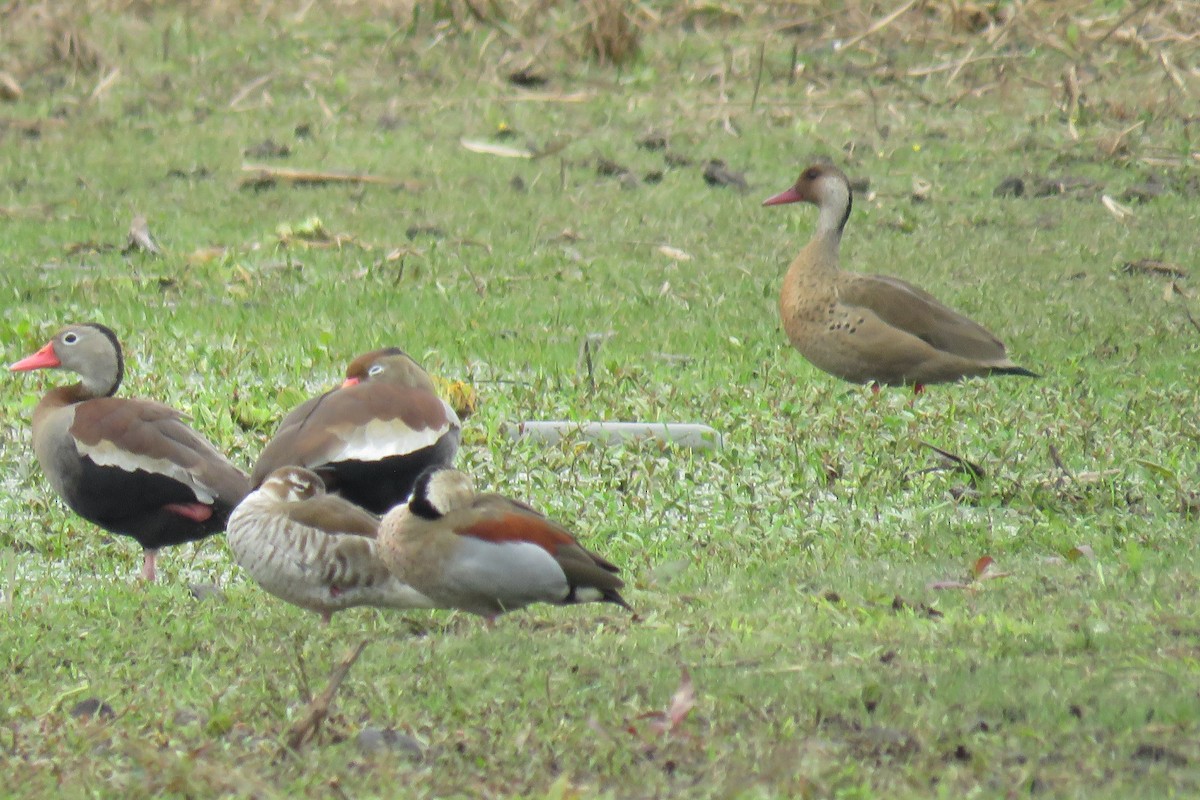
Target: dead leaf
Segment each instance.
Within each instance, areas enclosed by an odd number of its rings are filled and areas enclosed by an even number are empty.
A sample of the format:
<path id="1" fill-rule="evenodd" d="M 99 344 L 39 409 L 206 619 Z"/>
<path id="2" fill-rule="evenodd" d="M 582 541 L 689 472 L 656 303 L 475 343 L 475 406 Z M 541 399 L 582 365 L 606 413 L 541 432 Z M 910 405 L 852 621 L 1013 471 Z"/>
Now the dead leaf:
<path id="1" fill-rule="evenodd" d="M 975 561 L 971 568 L 968 581 L 954 580 L 943 580 L 926 583 L 926 588 L 933 590 L 963 590 L 974 591 L 980 589 L 982 582 L 1010 576 L 1012 572 L 1001 572 L 994 569 L 995 561 L 990 555 L 984 555 Z"/>
<path id="2" fill-rule="evenodd" d="M 1025 181 L 1019 176 L 1009 176 L 1002 181 L 993 189 L 993 196 L 1002 198 L 1009 197 L 1020 197 L 1024 195 L 1026 190 Z"/>
<path id="3" fill-rule="evenodd" d="M 667 136 L 663 133 L 656 131 L 650 131 L 635 141 L 635 143 L 639 148 L 651 151 L 667 150 L 668 142 Z"/>
<path id="4" fill-rule="evenodd" d="M 86 721 L 96 720 L 109 721 L 115 719 L 115 713 L 113 709 L 108 703 L 94 697 L 80 701 L 73 706 L 70 712 L 72 717 Z"/>
<path id="5" fill-rule="evenodd" d="M 14 76 L 7 72 L 0 72 L 0 100 L 8 102 L 14 102 L 20 100 L 23 94 L 21 87 Z"/>
<path id="6" fill-rule="evenodd" d="M 662 245 L 657 248 L 658 252 L 671 259 L 676 261 L 680 261 L 684 262 L 692 260 L 693 257 L 688 253 L 680 249 L 667 245 Z"/>
<path id="7" fill-rule="evenodd" d="M 518 70 L 512 72 L 507 76 L 507 80 L 513 84 L 524 88 L 541 87 L 548 83 L 548 78 L 544 75 L 540 73 L 534 65 L 528 65 Z"/>
<path id="8" fill-rule="evenodd" d="M 927 201 L 931 198 L 933 186 L 932 182 L 922 178 L 913 176 L 912 181 L 912 190 L 909 198 L 914 202 L 923 202 Z"/>
<path id="9" fill-rule="evenodd" d="M 1101 196 L 1101 202 L 1110 213 L 1118 220 L 1122 221 L 1128 218 L 1135 216 L 1132 209 L 1118 202 L 1110 196 L 1106 194 Z"/>
<path id="10" fill-rule="evenodd" d="M 1064 554 L 1066 559 L 1070 562 L 1075 562 L 1085 558 L 1088 562 L 1095 561 L 1095 555 L 1093 549 L 1088 544 L 1083 544 L 1071 548 Z"/>
<path id="11" fill-rule="evenodd" d="M 528 148 L 494 143 L 485 141 L 462 138 L 459 145 L 471 152 L 509 158 L 516 158 L 531 159 L 536 154 Z"/>
<path id="12" fill-rule="evenodd" d="M 917 615 L 926 617 L 930 619 L 939 619 L 944 616 L 942 612 L 933 607 L 921 602 L 915 603 L 910 603 L 898 595 L 893 598 L 891 606 L 892 610 L 896 612 L 910 611 Z"/>
<path id="13" fill-rule="evenodd" d="M 980 581 L 991 580 L 1011 576 L 1012 572 L 1001 572 L 993 569 L 995 561 L 992 557 L 985 555 L 978 559 L 973 566 L 973 575 L 976 581 Z"/>
<path id="14" fill-rule="evenodd" d="M 674 734 L 685 720 L 697 702 L 693 683 L 687 668 L 681 666 L 681 673 L 680 684 L 672 696 L 670 703 L 665 711 L 650 712 L 640 715 L 637 719 L 644 719 L 649 721 L 649 728 L 656 733 Z"/>
<path id="15" fill-rule="evenodd" d="M 735 188 L 739 191 L 746 191 L 748 186 L 743 173 L 730 170 L 722 160 L 714 159 L 707 162 L 703 172 L 703 177 L 706 183 L 711 186 Z"/>
<path id="16" fill-rule="evenodd" d="M 447 379 L 437 375 L 430 375 L 439 395 L 449 403 L 461 420 L 465 420 L 478 409 L 480 399 L 475 389 L 469 384 L 462 381 Z"/>
<path id="17" fill-rule="evenodd" d="M 1177 280 L 1172 279 L 1164 290 L 1164 299 L 1169 302 L 1176 295 L 1187 299 L 1191 299 L 1191 293 L 1184 289 Z"/>
<path id="18" fill-rule="evenodd" d="M 620 177 L 632 174 L 630 170 L 625 166 L 608 158 L 599 155 L 596 160 L 596 174 L 601 177 Z"/>
<path id="19" fill-rule="evenodd" d="M 226 247 L 216 246 L 208 246 L 197 249 L 186 258 L 187 263 L 194 266 L 206 264 L 223 257 L 227 251 Z"/>
<path id="20" fill-rule="evenodd" d="M 256 144 L 248 147 L 243 150 L 244 157 L 259 159 L 266 158 L 287 158 L 291 153 L 289 145 L 279 143 L 269 137 Z"/>

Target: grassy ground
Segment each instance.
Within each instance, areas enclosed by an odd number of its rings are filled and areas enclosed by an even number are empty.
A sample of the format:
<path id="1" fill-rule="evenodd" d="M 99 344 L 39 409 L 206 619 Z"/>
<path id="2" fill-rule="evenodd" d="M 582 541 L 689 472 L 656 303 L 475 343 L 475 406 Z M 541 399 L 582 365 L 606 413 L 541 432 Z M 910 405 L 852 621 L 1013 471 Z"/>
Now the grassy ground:
<path id="1" fill-rule="evenodd" d="M 79 796 L 845 797 L 1188 796 L 1200 792 L 1200 594 L 1197 585 L 1199 304 L 1192 279 L 1122 269 L 1149 258 L 1194 271 L 1200 207 L 1194 108 L 1200 81 L 1187 4 L 1086 3 L 985 7 L 924 3 L 888 23 L 890 5 L 652 4 L 636 8 L 641 53 L 619 65 L 597 2 L 522 10 L 515 4 L 443 2 L 413 12 L 284 2 L 259 9 L 13 4 L 0 9 L 0 63 L 24 92 L 0 108 L 0 291 L 5 299 L 0 341 L 7 363 L 37 348 L 61 322 L 100 319 L 122 334 L 130 364 L 124 393 L 167 400 L 247 467 L 287 408 L 334 381 L 355 353 L 395 343 L 482 396 L 459 460 L 482 483 L 539 505 L 626 569 L 639 620 L 606 608 L 540 608 L 505 618 L 492 632 L 461 614 L 346 612 L 329 626 L 266 595 L 236 570 L 220 538 L 166 551 L 159 585 L 137 583 L 137 550 L 66 513 L 33 464 L 28 417 L 53 376 L 11 376 L 1 383 L 0 756 L 9 794 Z M 877 396 L 819 373 L 788 347 L 774 309 L 780 274 L 815 222 L 812 208 L 761 209 L 814 156 L 829 156 L 870 186 L 858 195 L 842 253 L 847 266 L 912 279 L 995 330 L 1042 380 L 1004 379 Z M 559 418 L 706 422 L 725 434 L 718 452 L 511 443 L 504 422 Z M 280 755 L 287 732 L 347 649 L 366 639 L 324 728 L 297 756 Z M 404 183 L 240 187 L 243 163 L 381 175 Z M 165 253 L 122 252 L 132 217 L 141 214 Z M 554 152 L 528 161 L 470 152 L 462 138 Z M 974 485 L 921 444 L 923 440 L 979 463 L 988 475 Z M 710 158 L 744 174 L 748 190 L 706 184 L 701 173 Z M 578 354 L 591 334 L 603 340 L 588 372 Z M 1014 175 L 1029 187 L 1021 198 L 993 194 Z M 520 89 L 508 77 L 524 68 L 547 83 Z M 302 242 L 310 218 L 319 217 L 328 241 Z M 667 137 L 667 151 L 638 146 L 650 131 Z M 289 155 L 243 154 L 270 139 Z"/>

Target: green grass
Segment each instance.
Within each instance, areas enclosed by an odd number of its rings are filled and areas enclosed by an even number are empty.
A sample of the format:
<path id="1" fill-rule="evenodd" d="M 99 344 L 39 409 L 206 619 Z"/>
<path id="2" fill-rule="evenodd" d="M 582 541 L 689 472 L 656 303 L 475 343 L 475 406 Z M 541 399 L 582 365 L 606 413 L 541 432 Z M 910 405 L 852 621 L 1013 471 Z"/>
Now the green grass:
<path id="1" fill-rule="evenodd" d="M 573 4 L 554 8 L 536 31 L 531 20 L 468 26 L 313 5 L 308 14 L 76 8 L 59 16 L 101 50 L 104 66 L 80 69 L 48 55 L 54 27 L 18 7 L 0 37 L 26 96 L 0 109 L 0 289 L 5 363 L 35 350 L 63 322 L 97 319 L 117 329 L 128 351 L 127 395 L 150 396 L 188 411 L 197 427 L 248 468 L 286 410 L 338 379 L 348 359 L 373 347 L 400 344 L 436 373 L 473 384 L 484 402 L 467 424 L 459 463 L 483 485 L 533 502 L 625 569 L 637 621 L 608 608 L 537 608 L 504 618 L 493 631 L 465 615 L 347 611 L 330 626 L 261 592 L 233 564 L 220 538 L 164 552 L 159 585 L 137 583 L 138 549 L 68 514 L 41 477 L 28 442 L 31 407 L 58 375 L 11 375 L 1 383 L 0 494 L 0 757 L 11 794 L 78 796 L 844 797 L 1189 796 L 1200 792 L 1200 625 L 1195 512 L 1184 513 L 1200 479 L 1197 364 L 1200 308 L 1192 283 L 1121 271 L 1124 262 L 1151 257 L 1193 268 L 1200 208 L 1189 106 L 1156 60 L 1115 37 L 1091 47 L 1130 8 L 1079 4 L 1084 36 L 1028 19 L 1002 45 L 951 31 L 937 4 L 845 51 L 831 48 L 885 12 L 852 6 L 797 34 L 766 31 L 784 19 L 753 8 L 728 29 L 663 6 L 637 60 L 618 71 L 578 56 Z M 846 267 L 909 278 L 993 329 L 1041 380 L 1000 379 L 877 396 L 819 373 L 788 347 L 774 308 L 781 274 L 814 225 L 813 208 L 761 209 L 815 155 L 828 155 L 871 187 L 857 198 L 842 252 Z M 705 422 L 724 433 L 718 452 L 513 443 L 501 433 L 506 421 L 558 418 Z M 282 166 L 363 171 L 421 185 L 238 189 L 243 150 L 269 137 L 292 148 Z M 1091 178 L 1115 198 L 1156 172 L 1169 188 L 1118 222 L 1094 195 L 997 199 L 992 188 L 1009 175 Z M 298 758 L 278 756 L 287 731 L 347 648 L 371 640 L 339 692 L 333 717 Z M 459 138 L 490 138 L 504 123 L 535 144 L 570 139 L 562 154 L 525 162 L 467 152 Z M 536 50 L 551 94 L 584 93 L 582 102 L 532 101 L 502 78 Z M 335 248 L 281 247 L 276 229 L 315 217 L 350 240 Z M 673 734 L 654 733 L 644 714 L 666 710 L 687 667 L 697 704 Z M 366 729 L 395 728 L 417 739 L 424 755 L 364 750 L 355 740 Z M 1086 101 L 1070 133 L 1059 77 L 1072 61 L 1083 61 Z M 942 470 L 922 439 L 982 464 L 988 475 L 973 491 L 964 474 Z M 166 255 L 120 254 L 131 218 L 143 213 Z M 746 173 L 749 192 L 705 186 L 700 171 L 710 157 Z M 597 155 L 663 179 L 631 188 L 595 172 Z M 653 128 L 695 164 L 676 168 L 635 142 Z M 970 55 L 1001 57 L 912 79 L 904 73 Z M 108 703 L 112 719 L 76 720 L 70 711 L 88 697 Z M 578 364 L 582 340 L 608 333 L 588 377 Z M 971 565 L 986 554 L 1008 577 L 969 582 Z M 927 203 L 909 199 L 915 177 L 934 185 Z M 759 43 L 766 41 L 764 76 L 753 108 Z M 220 593 L 197 601 L 188 584 L 216 585 Z M 945 580 L 969 581 L 968 591 L 930 588 Z M 786 80 L 794 41 L 802 70 Z M 440 236 L 406 234 L 414 226 L 437 226 Z M 229 107 L 246 85 L 271 78 Z"/>

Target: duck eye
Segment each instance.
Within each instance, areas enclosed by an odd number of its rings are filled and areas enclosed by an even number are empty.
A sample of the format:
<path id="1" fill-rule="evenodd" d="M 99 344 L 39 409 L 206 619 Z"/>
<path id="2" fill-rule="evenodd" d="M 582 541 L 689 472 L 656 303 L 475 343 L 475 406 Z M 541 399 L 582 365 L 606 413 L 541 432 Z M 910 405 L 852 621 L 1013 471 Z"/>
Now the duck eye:
<path id="1" fill-rule="evenodd" d="M 67 332 L 62 338 L 63 343 L 68 345 L 72 345 L 77 342 L 79 337 L 76 333 L 72 332 Z"/>
<path id="2" fill-rule="evenodd" d="M 370 367 L 367 372 L 368 376 L 374 376 L 380 374 L 385 370 L 384 366 L 376 364 Z"/>

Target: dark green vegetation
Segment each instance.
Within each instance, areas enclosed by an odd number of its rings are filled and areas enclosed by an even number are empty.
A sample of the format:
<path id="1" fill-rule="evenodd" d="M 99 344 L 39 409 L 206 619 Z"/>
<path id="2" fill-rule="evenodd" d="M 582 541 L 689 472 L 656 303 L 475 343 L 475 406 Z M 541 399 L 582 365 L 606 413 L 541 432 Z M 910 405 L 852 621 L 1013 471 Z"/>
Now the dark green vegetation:
<path id="1" fill-rule="evenodd" d="M 264 594 L 233 567 L 221 538 L 163 552 L 160 585 L 137 583 L 138 549 L 67 514 L 42 479 L 28 444 L 29 413 L 52 376 L 9 375 L 1 382 L 0 761 L 9 793 L 136 796 L 791 797 L 1189 796 L 1200 792 L 1200 594 L 1197 585 L 1200 304 L 1194 283 L 1200 210 L 1195 107 L 1200 88 L 1191 3 L 1070 2 L 981 8 L 928 1 L 861 39 L 894 5 L 652 3 L 635 9 L 642 53 L 616 67 L 590 53 L 605 2 L 523 11 L 515 4 L 443 0 L 413 14 L 323 3 L 155 10 L 127 3 L 12 4 L 0 8 L 0 62 L 25 93 L 0 107 L 0 339 L 6 364 L 34 350 L 64 321 L 101 320 L 122 334 L 130 364 L 124 392 L 172 402 L 245 467 L 289 407 L 335 380 L 357 352 L 398 343 L 438 375 L 471 383 L 482 397 L 459 460 L 484 485 L 532 501 L 624 568 L 640 622 L 607 607 L 541 608 L 504 618 L 493 632 L 461 614 L 345 612 L 329 626 Z M 871 184 L 857 199 L 842 254 L 847 267 L 909 278 L 996 331 L 1042 380 L 1000 379 L 876 396 L 815 371 L 786 345 L 774 308 L 780 275 L 811 230 L 815 209 L 758 207 L 822 154 Z M 720 452 L 510 443 L 503 422 L 553 418 L 704 421 L 725 433 Z M 345 650 L 368 638 L 317 738 L 293 757 L 279 755 L 288 731 Z M 239 187 L 242 163 L 381 175 L 404 183 Z M 696 706 L 667 733 L 642 714 L 667 711 L 684 667 L 691 673 Z M 532 161 L 468 152 L 459 139 L 494 141 L 506 127 L 509 147 L 566 148 Z M 165 254 L 121 253 L 132 217 L 142 214 Z M 705 184 L 704 162 L 715 157 L 746 176 L 748 191 Z M 975 486 L 919 442 L 960 454 L 988 473 Z M 421 751 L 361 744 L 391 727 L 414 739 Z M 1141 258 L 1181 265 L 1192 278 L 1122 268 Z M 578 354 L 590 333 L 605 337 L 588 373 Z M 524 90 L 507 78 L 526 66 L 547 84 Z M 315 215 L 328 240 L 306 244 L 298 232 Z M 1024 197 L 995 196 L 998 184 L 1022 176 Z M 77 716 L 79 702 L 95 698 L 113 713 Z M 288 157 L 242 153 L 271 139 Z M 666 152 L 637 145 L 651 131 L 666 136 Z M 970 569 L 985 554 L 996 562 L 976 580 Z M 1102 195 L 1133 211 L 1119 220 Z M 220 589 L 198 601 L 189 584 Z"/>

